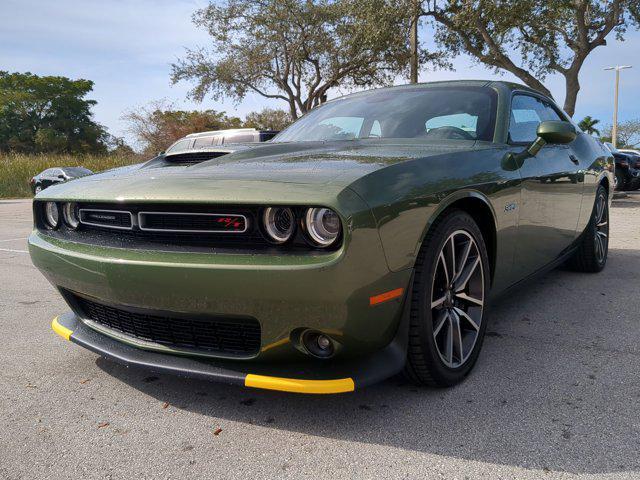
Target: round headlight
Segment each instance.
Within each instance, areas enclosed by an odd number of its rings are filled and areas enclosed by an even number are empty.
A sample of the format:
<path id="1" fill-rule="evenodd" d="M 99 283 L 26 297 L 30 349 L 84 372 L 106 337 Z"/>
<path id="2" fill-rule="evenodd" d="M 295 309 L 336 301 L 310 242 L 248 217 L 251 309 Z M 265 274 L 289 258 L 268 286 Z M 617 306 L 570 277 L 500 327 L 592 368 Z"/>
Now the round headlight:
<path id="1" fill-rule="evenodd" d="M 308 208 L 306 215 L 306 229 L 309 236 L 313 242 L 322 247 L 326 247 L 334 243 L 340 235 L 341 225 L 340 218 L 333 210 L 326 208 Z"/>
<path id="2" fill-rule="evenodd" d="M 76 204 L 74 203 L 65 203 L 63 206 L 63 217 L 67 225 L 74 230 L 78 228 L 79 224 L 79 217 L 78 219 Z"/>
<path id="3" fill-rule="evenodd" d="M 271 240 L 276 243 L 283 243 L 289 240 L 293 235 L 295 227 L 295 217 L 293 211 L 287 207 L 269 207 L 265 209 L 263 216 L 263 221 L 265 229 Z"/>
<path id="4" fill-rule="evenodd" d="M 58 205 L 54 202 L 46 202 L 45 207 L 45 216 L 46 222 L 50 228 L 54 229 L 59 226 L 60 219 L 60 215 Z"/>

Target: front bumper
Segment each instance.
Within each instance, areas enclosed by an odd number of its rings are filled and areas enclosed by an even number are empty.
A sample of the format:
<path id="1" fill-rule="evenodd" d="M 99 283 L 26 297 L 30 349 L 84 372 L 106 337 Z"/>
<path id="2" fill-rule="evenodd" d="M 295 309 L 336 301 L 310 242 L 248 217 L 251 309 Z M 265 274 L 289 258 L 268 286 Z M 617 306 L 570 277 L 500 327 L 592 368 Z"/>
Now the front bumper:
<path id="1" fill-rule="evenodd" d="M 55 287 L 95 298 L 109 304 L 194 315 L 244 316 L 256 319 L 261 325 L 261 343 L 258 355 L 240 361 L 296 361 L 309 358 L 292 342 L 292 332 L 307 329 L 320 331 L 332 337 L 341 346 L 336 356 L 357 358 L 385 347 L 393 338 L 398 328 L 404 295 L 372 306 L 371 298 L 396 289 L 407 292 L 411 271 L 389 272 L 379 243 L 371 233 L 360 239 L 355 238 L 348 251 L 342 250 L 323 256 L 288 256 L 188 253 L 128 250 L 62 241 L 34 231 L 28 241 L 33 263 Z"/>
<path id="2" fill-rule="evenodd" d="M 290 364 L 253 364 L 179 356 L 142 350 L 123 343 L 101 334 L 88 327 L 72 312 L 55 318 L 52 323 L 52 329 L 63 338 L 90 350 L 104 357 L 126 366 L 141 367 L 154 372 L 174 374 L 184 377 L 198 378 L 249 387 L 298 393 L 317 394 L 332 394 L 349 392 L 383 380 L 402 371 L 406 358 L 408 317 L 404 316 L 393 341 L 384 348 L 367 357 L 340 363 L 331 362 Z"/>

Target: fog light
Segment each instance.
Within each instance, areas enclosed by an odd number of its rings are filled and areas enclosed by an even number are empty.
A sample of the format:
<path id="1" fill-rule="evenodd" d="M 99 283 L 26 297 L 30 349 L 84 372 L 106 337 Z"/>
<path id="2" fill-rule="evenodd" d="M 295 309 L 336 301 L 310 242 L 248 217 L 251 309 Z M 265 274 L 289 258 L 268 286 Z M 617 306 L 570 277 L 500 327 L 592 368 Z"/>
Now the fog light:
<path id="1" fill-rule="evenodd" d="M 327 335 L 314 331 L 306 331 L 302 337 L 302 343 L 309 354 L 319 358 L 328 358 L 334 355 L 335 351 L 334 343 Z"/>
<path id="2" fill-rule="evenodd" d="M 318 347 L 323 350 L 326 350 L 331 347 L 331 342 L 329 338 L 324 335 L 320 334 L 322 335 L 318 335 L 317 340 Z"/>

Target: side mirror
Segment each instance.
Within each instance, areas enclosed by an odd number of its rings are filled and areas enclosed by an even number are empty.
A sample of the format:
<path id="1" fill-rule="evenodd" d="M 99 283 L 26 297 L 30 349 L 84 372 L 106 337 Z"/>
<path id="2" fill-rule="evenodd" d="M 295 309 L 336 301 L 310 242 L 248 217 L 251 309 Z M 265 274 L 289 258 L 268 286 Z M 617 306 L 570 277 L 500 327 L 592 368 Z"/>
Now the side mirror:
<path id="1" fill-rule="evenodd" d="M 575 127 L 570 122 L 562 121 L 545 121 L 540 123 L 537 129 L 537 138 L 527 150 L 530 155 L 535 156 L 540 150 L 544 146 L 549 143 L 554 144 L 566 144 L 571 142 L 576 139 L 577 133 Z"/>

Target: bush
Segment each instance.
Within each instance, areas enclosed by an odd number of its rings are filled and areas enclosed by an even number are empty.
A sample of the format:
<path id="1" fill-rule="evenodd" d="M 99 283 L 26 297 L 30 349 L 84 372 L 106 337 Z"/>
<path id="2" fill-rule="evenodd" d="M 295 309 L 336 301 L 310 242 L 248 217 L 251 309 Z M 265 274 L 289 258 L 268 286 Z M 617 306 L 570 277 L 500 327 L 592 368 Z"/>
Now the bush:
<path id="1" fill-rule="evenodd" d="M 52 155 L 42 154 L 38 155 L 16 154 L 0 154 L 0 198 L 25 198 L 33 196 L 29 184 L 30 178 L 48 168 L 55 167 L 61 167 L 82 166 L 96 172 L 140 162 L 145 159 L 134 155 Z"/>

